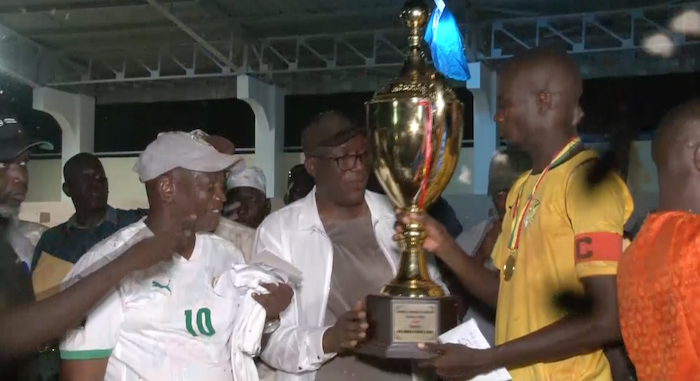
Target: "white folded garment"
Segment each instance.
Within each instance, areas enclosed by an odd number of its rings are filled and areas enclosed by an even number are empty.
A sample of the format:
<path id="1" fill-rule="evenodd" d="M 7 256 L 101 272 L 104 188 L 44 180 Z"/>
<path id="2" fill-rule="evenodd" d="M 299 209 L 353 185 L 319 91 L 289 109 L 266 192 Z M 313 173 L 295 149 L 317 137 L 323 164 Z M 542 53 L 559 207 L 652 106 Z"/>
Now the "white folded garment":
<path id="1" fill-rule="evenodd" d="M 259 264 L 264 265 L 283 271 L 288 277 L 289 283 L 299 286 L 303 280 L 303 276 L 302 272 L 290 263 L 275 255 L 269 251 L 263 249 L 263 251 L 256 253 L 251 260 L 251 264 Z"/>
<path id="2" fill-rule="evenodd" d="M 259 284 L 263 283 L 272 283 L 277 284 L 288 283 L 289 277 L 284 271 L 261 264 L 253 264 L 249 265 L 235 265 L 229 273 L 228 279 L 220 279 L 219 282 L 232 282 L 233 287 L 238 290 L 242 297 L 234 324 L 231 340 L 231 356 L 234 381 L 258 381 L 259 377 L 253 358 L 259 354 L 261 347 L 262 332 L 264 328 L 266 317 L 266 310 L 251 297 L 255 293 L 264 294 L 269 292 Z"/>

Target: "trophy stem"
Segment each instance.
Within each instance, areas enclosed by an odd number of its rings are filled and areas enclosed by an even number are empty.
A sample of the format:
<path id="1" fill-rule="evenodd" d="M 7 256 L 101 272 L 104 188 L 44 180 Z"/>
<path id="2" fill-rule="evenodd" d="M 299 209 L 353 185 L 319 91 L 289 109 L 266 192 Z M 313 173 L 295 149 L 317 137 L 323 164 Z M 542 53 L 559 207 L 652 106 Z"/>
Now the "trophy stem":
<path id="1" fill-rule="evenodd" d="M 385 295 L 407 297 L 414 297 L 418 298 L 427 297 L 441 297 L 446 295 L 441 287 L 434 283 L 430 278 L 423 248 L 423 244 L 426 238 L 426 234 L 423 225 L 415 222 L 405 225 L 403 236 L 401 257 L 396 277 L 382 289 L 381 294 Z M 410 213 L 418 213 L 422 211 L 416 205 L 412 205 L 408 208 Z"/>

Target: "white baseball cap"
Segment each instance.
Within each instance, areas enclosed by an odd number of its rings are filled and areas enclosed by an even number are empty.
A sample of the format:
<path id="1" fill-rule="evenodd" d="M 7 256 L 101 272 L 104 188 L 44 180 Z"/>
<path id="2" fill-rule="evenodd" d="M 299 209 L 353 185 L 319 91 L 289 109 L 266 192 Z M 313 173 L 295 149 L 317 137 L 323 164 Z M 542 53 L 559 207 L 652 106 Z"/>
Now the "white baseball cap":
<path id="1" fill-rule="evenodd" d="M 138 174 L 141 182 L 146 182 L 154 179 L 176 168 L 181 168 L 194 171 L 209 173 L 223 171 L 230 167 L 241 159 L 235 156 L 221 153 L 207 142 L 208 135 L 199 129 L 191 132 L 170 132 L 160 133 L 156 139 L 146 147 L 133 167 L 133 171 Z"/>
<path id="2" fill-rule="evenodd" d="M 240 187 L 250 187 L 259 190 L 266 194 L 266 179 L 263 171 L 258 167 L 241 167 L 237 165 L 230 168 L 227 180 L 226 188 L 229 190 Z"/>

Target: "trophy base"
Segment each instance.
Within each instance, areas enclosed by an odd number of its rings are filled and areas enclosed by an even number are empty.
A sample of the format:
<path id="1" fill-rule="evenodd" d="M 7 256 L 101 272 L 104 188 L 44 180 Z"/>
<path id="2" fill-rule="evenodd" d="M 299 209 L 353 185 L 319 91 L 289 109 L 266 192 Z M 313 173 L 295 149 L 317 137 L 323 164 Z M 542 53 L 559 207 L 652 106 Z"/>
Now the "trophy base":
<path id="1" fill-rule="evenodd" d="M 366 310 L 369 327 L 366 340 L 355 351 L 361 354 L 374 357 L 396 359 L 425 359 L 431 357 L 425 352 L 416 347 L 418 343 L 437 343 L 439 335 L 450 330 L 459 324 L 458 312 L 456 298 L 449 296 L 434 298 L 421 298 L 395 297 L 383 295 L 369 295 L 366 300 Z"/>

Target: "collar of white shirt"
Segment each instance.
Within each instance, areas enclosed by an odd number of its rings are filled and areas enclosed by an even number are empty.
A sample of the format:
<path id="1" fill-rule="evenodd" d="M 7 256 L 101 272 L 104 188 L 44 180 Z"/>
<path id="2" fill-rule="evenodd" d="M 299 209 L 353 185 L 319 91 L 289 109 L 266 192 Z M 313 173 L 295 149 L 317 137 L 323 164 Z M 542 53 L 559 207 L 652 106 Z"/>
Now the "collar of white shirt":
<path id="1" fill-rule="evenodd" d="M 315 194 L 316 188 L 314 188 L 304 199 L 300 200 L 301 206 L 298 217 L 298 230 L 311 230 L 318 229 L 323 230 L 324 226 L 320 218 L 316 202 Z M 369 191 L 365 191 L 365 200 L 370 211 L 373 225 L 380 220 L 389 219 L 395 219 L 395 211 L 385 195 Z"/>

